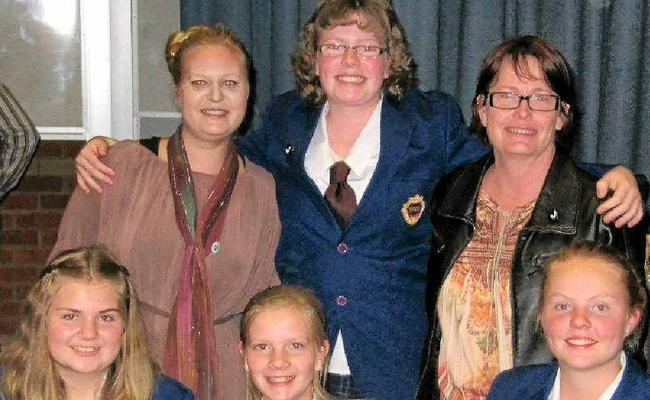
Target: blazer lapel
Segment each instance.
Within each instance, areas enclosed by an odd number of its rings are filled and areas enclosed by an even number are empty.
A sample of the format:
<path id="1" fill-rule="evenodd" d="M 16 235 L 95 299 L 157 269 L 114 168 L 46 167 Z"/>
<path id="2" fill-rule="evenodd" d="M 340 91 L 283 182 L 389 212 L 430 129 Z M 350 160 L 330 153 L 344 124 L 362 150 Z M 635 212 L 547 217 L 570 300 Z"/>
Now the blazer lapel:
<path id="1" fill-rule="evenodd" d="M 336 219 L 329 209 L 321 193 L 316 185 L 306 172 L 304 165 L 305 155 L 315 131 L 322 108 L 304 104 L 288 118 L 287 129 L 284 146 L 285 154 L 291 175 L 295 184 L 304 186 L 304 192 L 318 211 L 322 218 L 322 223 L 326 224 L 327 228 L 320 230 L 323 232 L 336 232 L 337 238 L 340 233 L 340 229 L 337 224 Z M 309 224 L 314 224 L 318 223 L 308 216 L 306 217 L 310 219 Z"/>
<path id="2" fill-rule="evenodd" d="M 290 167 L 293 172 L 298 175 L 307 176 L 304 167 L 304 161 L 306 152 L 315 130 L 322 107 L 316 107 L 305 104 L 289 119 L 287 126 L 286 142 L 284 145 L 284 150 Z"/>
<path id="3" fill-rule="evenodd" d="M 636 361 L 626 354 L 627 358 L 626 365 L 622 378 L 618 387 L 613 394 L 612 399 L 613 400 L 640 399 L 647 395 L 648 386 L 650 386 L 650 379 L 636 362 Z"/>
<path id="4" fill-rule="evenodd" d="M 380 128 L 380 154 L 375 171 L 359 205 L 350 223 L 350 227 L 354 226 L 356 219 L 367 221 L 377 217 L 377 210 L 382 209 L 386 192 L 398 166 L 405 156 L 415 124 L 415 118 L 409 118 L 408 114 L 401 109 L 401 104 L 385 94 L 382 106 Z"/>

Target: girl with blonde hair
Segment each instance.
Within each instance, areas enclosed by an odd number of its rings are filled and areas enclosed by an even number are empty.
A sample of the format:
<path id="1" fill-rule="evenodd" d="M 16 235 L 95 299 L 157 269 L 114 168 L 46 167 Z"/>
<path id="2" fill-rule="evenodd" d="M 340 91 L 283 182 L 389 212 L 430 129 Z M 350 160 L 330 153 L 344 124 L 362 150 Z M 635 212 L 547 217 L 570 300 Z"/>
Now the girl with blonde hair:
<path id="1" fill-rule="evenodd" d="M 326 322 L 323 306 L 310 290 L 296 286 L 275 286 L 262 291 L 252 298 L 244 311 L 241 323 L 241 331 L 240 350 L 244 359 L 247 378 L 247 400 L 276 400 L 289 398 L 296 400 L 332 400 L 321 384 L 328 356 L 329 348 L 326 332 Z"/>
<path id="2" fill-rule="evenodd" d="M 194 399 L 191 392 L 179 383 L 161 374 L 156 366 L 148 357 L 144 340 L 144 332 L 139 313 L 137 296 L 128 277 L 128 270 L 117 262 L 102 248 L 88 247 L 66 251 L 54 259 L 42 272 L 40 278 L 28 293 L 25 315 L 14 340 L 0 356 L 0 397 L 9 400 L 136 400 Z"/>

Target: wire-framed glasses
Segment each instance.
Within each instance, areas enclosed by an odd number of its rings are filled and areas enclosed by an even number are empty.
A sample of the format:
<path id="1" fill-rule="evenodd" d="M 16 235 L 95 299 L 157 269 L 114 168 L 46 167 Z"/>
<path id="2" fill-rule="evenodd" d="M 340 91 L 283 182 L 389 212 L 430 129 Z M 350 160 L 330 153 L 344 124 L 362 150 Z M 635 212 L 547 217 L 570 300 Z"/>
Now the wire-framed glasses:
<path id="1" fill-rule="evenodd" d="M 369 59 L 375 58 L 388 51 L 388 49 L 372 45 L 363 45 L 349 46 L 341 44 L 324 44 L 318 46 L 318 49 L 323 56 L 332 57 L 342 57 L 348 49 L 353 50 L 360 58 Z"/>

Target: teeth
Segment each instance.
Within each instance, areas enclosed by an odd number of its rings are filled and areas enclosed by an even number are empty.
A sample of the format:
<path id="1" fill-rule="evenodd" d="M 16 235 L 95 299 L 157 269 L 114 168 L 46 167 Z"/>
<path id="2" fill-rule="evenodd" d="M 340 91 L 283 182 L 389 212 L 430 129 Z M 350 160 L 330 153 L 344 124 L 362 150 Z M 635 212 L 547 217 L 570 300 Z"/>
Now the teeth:
<path id="1" fill-rule="evenodd" d="M 272 383 L 285 383 L 293 379 L 295 377 L 293 376 L 278 376 L 274 377 L 268 377 L 268 380 Z"/>
<path id="2" fill-rule="evenodd" d="M 512 128 L 511 127 L 510 132 L 517 134 L 527 135 L 531 135 L 534 134 L 534 131 L 532 130 L 520 128 Z"/>
<path id="3" fill-rule="evenodd" d="M 567 342 L 570 344 L 580 346 L 590 345 L 595 343 L 597 342 L 591 339 L 567 339 Z"/>
<path id="4" fill-rule="evenodd" d="M 340 76 L 337 78 L 341 81 L 348 83 L 359 83 L 363 81 L 365 79 L 361 76 Z"/>
<path id="5" fill-rule="evenodd" d="M 72 348 L 76 351 L 84 353 L 90 353 L 98 351 L 100 349 L 97 347 L 93 347 L 79 346 L 75 346 Z"/>
<path id="6" fill-rule="evenodd" d="M 226 110 L 216 109 L 218 110 L 212 109 L 203 109 L 202 112 L 209 115 L 216 116 L 223 116 L 227 114 L 227 112 Z"/>

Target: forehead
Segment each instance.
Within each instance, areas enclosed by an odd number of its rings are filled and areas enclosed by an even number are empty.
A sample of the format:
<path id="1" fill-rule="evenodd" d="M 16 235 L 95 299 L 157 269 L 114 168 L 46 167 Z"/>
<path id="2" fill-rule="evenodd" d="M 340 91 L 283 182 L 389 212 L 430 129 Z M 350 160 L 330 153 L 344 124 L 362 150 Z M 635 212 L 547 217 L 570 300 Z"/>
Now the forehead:
<path id="1" fill-rule="evenodd" d="M 246 71 L 245 57 L 241 50 L 229 43 L 224 41 L 218 44 L 200 44 L 187 49 L 183 54 L 182 65 L 183 73 L 220 72 L 240 73 Z"/>
<path id="2" fill-rule="evenodd" d="M 287 330 L 298 335 L 307 335 L 311 333 L 311 328 L 307 316 L 298 308 L 294 306 L 270 306 L 259 312 L 252 320 L 249 329 L 249 336 L 254 336 L 270 334 L 274 332 Z"/>
<path id="3" fill-rule="evenodd" d="M 569 290 L 577 293 L 605 288 L 614 292 L 620 291 L 627 292 L 624 280 L 624 275 L 621 267 L 607 260 L 594 257 L 590 258 L 582 257 L 573 257 L 569 259 L 551 263 L 547 272 L 546 286 L 547 290 L 562 288 L 564 290 Z M 580 283 L 579 287 L 576 283 Z"/>
<path id="4" fill-rule="evenodd" d="M 74 280 L 69 278 L 62 278 L 61 285 L 52 300 L 51 307 L 62 307 L 79 309 L 94 308 L 103 309 L 114 308 L 118 308 L 119 304 L 119 295 L 113 283 L 105 280 L 95 281 Z"/>
<path id="5" fill-rule="evenodd" d="M 540 62 L 537 58 L 530 56 L 521 57 L 515 60 L 510 56 L 506 56 L 499 64 L 495 75 L 490 86 L 501 85 L 505 86 L 512 85 L 531 85 L 542 86 L 550 90 L 550 88 Z"/>

